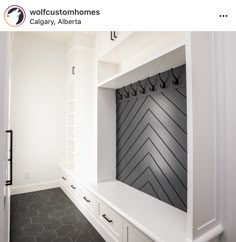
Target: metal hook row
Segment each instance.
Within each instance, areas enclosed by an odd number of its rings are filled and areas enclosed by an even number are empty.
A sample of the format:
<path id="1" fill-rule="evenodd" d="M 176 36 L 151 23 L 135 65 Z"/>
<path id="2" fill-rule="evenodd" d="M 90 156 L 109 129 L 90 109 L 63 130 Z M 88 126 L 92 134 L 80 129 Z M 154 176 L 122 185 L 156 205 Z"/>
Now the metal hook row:
<path id="1" fill-rule="evenodd" d="M 117 93 L 118 97 L 121 101 L 122 100 L 124 96 L 124 98 L 129 98 L 130 93 L 127 91 L 125 85 L 122 89 L 122 95 L 118 90 Z M 179 82 L 179 78 L 174 74 L 173 68 L 170 69 L 172 75 L 174 79 L 175 80 L 172 80 L 173 85 L 177 85 L 181 82 Z M 167 80 L 165 81 L 162 79 L 161 74 L 160 72 L 158 75 L 161 82 L 160 86 L 162 89 L 167 87 Z M 147 78 L 149 85 L 149 90 L 151 91 L 155 91 L 155 85 L 156 83 L 153 84 L 150 79 L 149 77 Z M 138 82 L 140 88 L 139 92 L 142 94 L 145 94 L 146 91 L 144 86 L 142 85 L 140 79 Z M 132 90 L 132 96 L 137 96 L 137 90 L 135 90 L 132 83 L 131 82 L 130 87 Z"/>

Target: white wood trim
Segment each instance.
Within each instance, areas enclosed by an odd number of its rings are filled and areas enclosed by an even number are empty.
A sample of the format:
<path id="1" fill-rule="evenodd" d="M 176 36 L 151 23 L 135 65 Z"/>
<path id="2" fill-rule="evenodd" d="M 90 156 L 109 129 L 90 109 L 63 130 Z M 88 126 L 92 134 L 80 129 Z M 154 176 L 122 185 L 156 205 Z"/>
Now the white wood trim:
<path id="1" fill-rule="evenodd" d="M 11 195 L 13 195 L 25 193 L 37 191 L 49 189 L 55 188 L 59 187 L 59 183 L 57 179 L 56 181 L 53 181 L 41 183 L 33 184 L 22 186 L 11 187 Z"/>
<path id="2" fill-rule="evenodd" d="M 222 225 L 218 225 L 216 226 L 210 230 L 209 229 L 206 233 L 194 240 L 192 241 L 195 242 L 201 242 L 212 241 L 214 239 L 218 238 L 220 234 L 221 235 L 223 233 L 223 229 Z"/>
<path id="3" fill-rule="evenodd" d="M 215 100 L 214 52 L 213 45 L 213 37 L 212 33 L 188 33 L 186 40 L 187 96 L 188 132 L 188 216 L 187 227 L 188 239 L 191 241 L 207 233 L 219 223 L 219 218 L 217 212 L 218 205 L 217 196 L 217 190 L 216 151 Z M 199 116 L 204 116 L 204 119 L 200 119 Z"/>
<path id="4" fill-rule="evenodd" d="M 186 40 L 186 84 L 187 90 L 186 88 L 187 96 L 187 142 L 188 152 L 187 156 L 188 166 L 188 179 L 187 177 L 188 188 L 187 205 L 188 203 L 187 222 L 187 238 L 192 240 L 193 236 L 192 230 L 193 218 L 193 182 L 192 176 L 193 170 L 193 127 L 192 120 L 193 118 L 192 101 L 193 92 L 192 87 L 192 68 L 191 61 L 192 57 L 191 48 L 191 35 L 188 31 L 185 38 Z"/>
<path id="5" fill-rule="evenodd" d="M 202 225 L 197 228 L 198 231 L 203 229 L 207 227 L 216 222 L 216 218 L 213 219 Z"/>

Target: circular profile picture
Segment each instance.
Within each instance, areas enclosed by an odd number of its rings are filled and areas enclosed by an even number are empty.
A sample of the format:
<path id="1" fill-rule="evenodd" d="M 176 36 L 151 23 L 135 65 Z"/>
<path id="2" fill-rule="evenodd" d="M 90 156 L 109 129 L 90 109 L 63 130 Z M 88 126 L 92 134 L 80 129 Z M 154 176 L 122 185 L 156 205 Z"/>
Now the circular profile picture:
<path id="1" fill-rule="evenodd" d="M 4 17 L 7 24 L 13 27 L 17 27 L 23 24 L 25 20 L 26 16 L 26 14 L 24 9 L 18 5 L 13 5 L 11 6 L 10 6 L 5 10 Z"/>

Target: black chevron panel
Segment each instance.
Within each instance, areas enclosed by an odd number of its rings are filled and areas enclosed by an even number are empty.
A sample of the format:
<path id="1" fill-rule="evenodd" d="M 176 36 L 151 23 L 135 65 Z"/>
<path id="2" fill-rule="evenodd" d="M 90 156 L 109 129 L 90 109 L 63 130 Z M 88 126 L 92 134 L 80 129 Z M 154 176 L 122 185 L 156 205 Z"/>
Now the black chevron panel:
<path id="1" fill-rule="evenodd" d="M 123 95 L 124 91 L 120 89 L 117 90 L 117 165 L 117 179 L 135 188 L 182 210 L 187 211 L 187 125 L 186 90 L 186 74 L 185 65 L 172 69 L 179 82 L 177 84 L 173 82 L 174 78 L 170 70 L 161 74 L 161 82 L 159 74 L 148 79 L 132 84 L 133 89 L 137 91 L 137 95 L 133 95 L 134 93 L 130 85 L 125 88 L 129 95 Z M 163 80 L 167 83 L 165 88 L 160 87 Z M 141 93 L 142 87 L 145 87 L 145 93 Z M 154 85 L 154 91 L 151 90 L 151 84 Z"/>

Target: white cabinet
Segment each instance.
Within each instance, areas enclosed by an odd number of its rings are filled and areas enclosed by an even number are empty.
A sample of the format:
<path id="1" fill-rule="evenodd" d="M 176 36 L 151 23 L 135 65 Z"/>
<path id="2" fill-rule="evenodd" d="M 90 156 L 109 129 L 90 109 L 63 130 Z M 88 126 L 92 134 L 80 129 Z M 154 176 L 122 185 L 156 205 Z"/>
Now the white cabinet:
<path id="1" fill-rule="evenodd" d="M 116 128 L 114 120 L 115 116 L 115 89 L 130 85 L 130 83 L 147 78 L 156 74 L 184 64 L 186 64 L 187 84 L 187 121 L 188 125 L 187 130 L 187 160 L 189 169 L 187 177 L 188 181 L 188 207 L 186 215 L 186 221 L 177 224 L 181 224 L 181 237 L 186 237 L 191 241 L 195 240 L 199 237 L 211 234 L 213 229 L 218 232 L 213 235 L 216 237 L 222 232 L 222 228 L 217 211 L 217 196 L 218 182 L 216 178 L 217 165 L 215 141 L 216 134 L 215 91 L 215 56 L 217 56 L 214 50 L 215 46 L 213 33 L 194 32 L 185 34 L 167 33 L 159 33 L 159 38 L 157 33 L 154 39 L 154 33 L 135 33 L 113 49 L 104 57 L 98 61 L 98 114 L 97 118 L 98 122 L 98 174 L 99 182 L 116 179 L 115 173 L 116 161 Z M 172 235 L 180 235 L 179 230 L 176 230 Z M 168 221 L 166 220 L 163 226 L 168 227 Z M 164 237 L 169 237 L 170 233 L 166 233 Z M 128 238 L 133 238 L 133 233 L 131 233 Z M 106 118 L 106 125 L 104 125 L 104 115 Z M 161 221 L 165 215 L 157 219 Z M 138 238 L 131 241 L 138 240 Z"/>
<path id="2" fill-rule="evenodd" d="M 95 118 L 96 112 L 95 108 L 96 94 L 95 71 L 95 57 L 93 48 L 82 46 L 73 46 L 67 51 L 66 60 L 67 71 L 66 80 L 66 158 L 63 165 L 72 169 L 78 170 L 81 176 L 84 174 L 90 174 L 95 177 L 94 174 L 96 173 L 94 164 L 88 165 L 88 162 L 95 163 L 96 157 L 95 152 L 89 152 L 96 149 L 96 139 L 90 137 L 95 137 L 96 133 L 96 125 Z M 89 168 L 89 171 L 85 170 Z"/>
<path id="3" fill-rule="evenodd" d="M 67 174 L 65 172 L 61 171 L 60 170 L 59 177 L 59 182 L 62 187 L 67 187 L 68 185 L 68 179 L 69 179 Z"/>
<path id="4" fill-rule="evenodd" d="M 109 32 L 99 32 L 97 35 L 97 47 L 96 45 L 97 53 L 97 79 L 98 83 L 109 81 L 110 78 L 121 75 L 131 70 L 136 69 L 144 64 L 156 59 L 157 56 L 161 56 L 165 53 L 167 53 L 178 48 L 179 46 L 183 46 L 185 42 L 185 34 L 182 32 L 152 32 L 116 32 L 117 38 L 113 41 L 109 41 Z M 153 74 L 167 70 L 167 65 L 171 65 L 171 68 L 178 65 L 174 65 L 176 55 L 172 55 L 172 60 L 170 64 L 168 59 L 166 60 L 164 59 L 153 65 L 153 68 L 157 67 L 158 69 Z M 129 78 L 129 82 L 137 78 L 130 74 Z M 183 52 L 180 57 L 185 63 L 185 56 Z M 146 79 L 146 73 L 140 71 L 144 76 Z M 163 68 L 160 68 L 160 63 Z M 183 65 L 183 61 L 181 62 Z"/>
<path id="5" fill-rule="evenodd" d="M 98 33 L 96 39 L 97 37 L 97 54 L 97 58 L 99 59 L 106 53 L 114 47 L 115 42 L 111 40 L 111 33 L 110 31 L 106 31 L 104 32 L 100 32 Z"/>
<path id="6" fill-rule="evenodd" d="M 71 193 L 77 198 L 80 200 L 81 198 L 82 191 L 81 186 L 77 183 L 79 182 L 77 182 L 72 178 L 70 178 L 68 182 L 68 188 L 69 188 Z"/>
<path id="7" fill-rule="evenodd" d="M 88 211 L 89 212 L 94 216 L 96 216 L 97 200 L 95 196 L 90 192 L 87 189 L 83 188 L 82 191 L 82 203 L 83 205 Z"/>
<path id="8" fill-rule="evenodd" d="M 68 191 L 79 200 L 81 200 L 82 190 L 80 184 L 66 172 L 62 170 L 61 169 L 59 177 L 59 181 L 62 187 Z"/>
<path id="9" fill-rule="evenodd" d="M 122 241 L 122 217 L 111 208 L 101 201 L 98 201 L 98 219 L 101 224 L 105 227 L 105 229 L 111 233 L 116 241 Z"/>
<path id="10" fill-rule="evenodd" d="M 132 225 L 126 221 L 124 219 L 123 228 L 123 242 L 155 242 L 149 238 Z"/>
<path id="11" fill-rule="evenodd" d="M 97 59 L 99 59 L 103 57 L 106 54 L 113 48 L 114 48 L 127 38 L 133 33 L 129 31 L 104 31 L 102 32 L 98 32 L 97 35 Z"/>
<path id="12" fill-rule="evenodd" d="M 75 204 L 90 222 L 104 238 L 107 242 L 154 242 L 135 227 L 125 220 L 125 218 L 118 213 L 115 209 L 108 205 L 107 206 L 106 200 L 104 200 L 100 197 L 92 190 L 88 189 L 86 185 L 82 182 L 77 180 L 67 169 L 61 168 L 60 173 L 59 180 L 61 187 L 69 197 Z"/>
<path id="13" fill-rule="evenodd" d="M 183 34 L 169 33 L 146 33 L 116 32 L 116 40 L 111 40 L 111 32 L 98 32 L 97 37 L 98 78 L 100 83 L 98 88 L 96 89 L 92 74 L 94 70 L 91 63 L 90 58 L 85 49 L 80 50 L 81 65 L 79 64 L 79 76 L 78 80 L 81 85 L 77 92 L 79 98 L 77 103 L 78 117 L 78 143 L 79 150 L 78 154 L 80 178 L 84 175 L 94 177 L 99 184 L 105 181 L 116 179 L 115 173 L 116 159 L 116 151 L 115 98 L 115 89 L 128 85 L 135 80 L 140 80 L 179 65 L 186 63 L 187 68 L 188 122 L 188 164 L 190 168 L 188 172 L 189 187 L 188 192 L 188 212 L 183 216 L 177 211 L 170 209 L 157 216 L 158 226 L 149 226 L 149 218 L 153 217 L 153 212 L 146 217 L 146 222 L 142 223 L 145 216 L 136 216 L 136 210 L 134 216 L 139 223 L 132 222 L 145 231 L 151 231 L 152 238 L 159 238 L 166 241 L 183 241 L 187 237 L 190 242 L 205 234 L 215 237 L 222 233 L 222 228 L 213 236 L 212 231 L 219 223 L 218 216 L 216 212 L 217 203 L 215 199 L 217 190 L 217 183 L 215 176 L 216 166 L 214 141 L 215 133 L 214 92 L 214 69 L 212 56 L 214 56 L 212 45 L 212 33 L 189 33 L 186 38 Z M 120 210 L 115 205 L 117 201 L 107 202 L 111 207 L 106 206 L 106 196 L 99 196 L 102 190 L 87 190 L 88 186 L 84 186 L 80 203 L 85 212 L 85 216 L 92 217 L 95 227 L 102 227 L 106 234 L 112 235 L 115 239 L 105 241 L 142 242 L 152 242 L 150 238 L 134 226 L 125 220 L 130 218 L 132 208 Z M 97 136 L 98 148 L 98 157 L 95 152 L 91 152 L 96 144 L 90 145 Z M 176 218 L 176 226 L 169 226 L 171 220 L 166 220 L 167 216 Z M 97 110 L 97 117 L 90 116 L 91 110 Z M 198 198 L 198 203 L 193 203 L 194 196 Z M 67 133 L 73 140 L 73 131 Z M 138 210 L 138 215 L 143 214 L 144 210 Z M 69 111 L 73 110 L 73 105 L 69 105 Z M 200 119 L 199 113 L 204 116 L 204 120 Z M 98 99 L 91 101 L 92 97 L 98 97 Z M 208 86 L 203 91 L 201 86 Z M 125 188 L 120 192 L 123 196 Z M 123 207 L 126 202 L 120 203 Z M 171 233 L 166 229 L 171 228 Z M 204 70 L 205 75 L 201 76 Z M 121 213 L 122 217 L 117 212 Z"/>
<path id="14" fill-rule="evenodd" d="M 66 57 L 66 71 L 67 69 L 66 76 L 66 159 L 65 163 L 70 166 L 73 167 L 76 160 L 77 145 L 76 126 L 77 122 L 76 113 L 76 108 L 77 104 L 76 99 L 76 91 L 78 74 L 77 70 L 78 68 L 76 60 L 76 54 L 73 50 L 69 50 Z"/>

